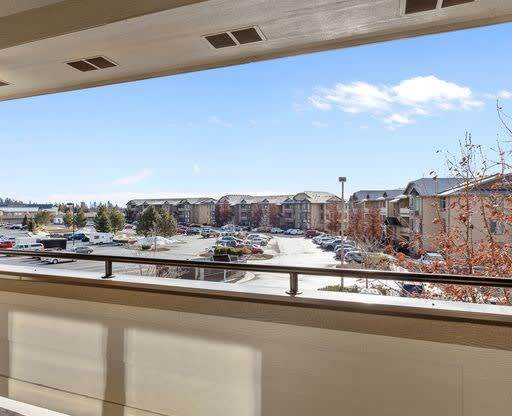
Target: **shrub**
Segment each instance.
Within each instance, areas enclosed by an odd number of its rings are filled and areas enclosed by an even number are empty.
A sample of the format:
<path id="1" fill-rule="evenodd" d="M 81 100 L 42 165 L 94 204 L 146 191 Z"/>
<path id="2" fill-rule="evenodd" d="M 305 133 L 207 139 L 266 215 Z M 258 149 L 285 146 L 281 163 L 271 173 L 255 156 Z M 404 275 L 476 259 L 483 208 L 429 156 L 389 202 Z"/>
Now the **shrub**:
<path id="1" fill-rule="evenodd" d="M 149 250 L 151 249 L 151 245 L 142 245 L 141 248 L 143 250 Z"/>
<path id="2" fill-rule="evenodd" d="M 355 293 L 359 293 L 360 289 L 356 286 L 352 286 L 342 287 L 339 285 L 334 285 L 332 286 L 327 286 L 318 290 L 323 291 L 327 291 L 342 292 Z"/>
<path id="3" fill-rule="evenodd" d="M 228 255 L 239 256 L 251 254 L 251 250 L 250 249 L 246 247 L 240 248 L 227 247 L 221 246 L 217 246 L 214 251 L 214 255 Z"/>

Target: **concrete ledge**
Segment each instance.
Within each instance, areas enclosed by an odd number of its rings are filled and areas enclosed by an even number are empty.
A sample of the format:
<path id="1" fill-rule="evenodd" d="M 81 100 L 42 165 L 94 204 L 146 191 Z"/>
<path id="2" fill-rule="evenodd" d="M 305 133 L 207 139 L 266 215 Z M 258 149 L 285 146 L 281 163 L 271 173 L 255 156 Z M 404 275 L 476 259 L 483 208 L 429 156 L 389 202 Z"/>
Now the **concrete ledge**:
<path id="1" fill-rule="evenodd" d="M 355 332 L 396 337 L 508 350 L 512 350 L 512 310 L 507 306 L 482 305 L 365 295 L 325 292 L 305 292 L 298 296 L 292 297 L 276 289 L 262 288 L 258 290 L 241 285 L 144 277 L 120 276 L 106 280 L 97 275 L 58 270 L 50 271 L 24 267 L 0 266 L 0 291 L 119 305 L 193 313 Z"/>
<path id="2" fill-rule="evenodd" d="M 67 416 L 63 413 L 59 413 L 24 403 L 9 399 L 4 397 L 0 397 L 0 415 L 5 416 Z"/>

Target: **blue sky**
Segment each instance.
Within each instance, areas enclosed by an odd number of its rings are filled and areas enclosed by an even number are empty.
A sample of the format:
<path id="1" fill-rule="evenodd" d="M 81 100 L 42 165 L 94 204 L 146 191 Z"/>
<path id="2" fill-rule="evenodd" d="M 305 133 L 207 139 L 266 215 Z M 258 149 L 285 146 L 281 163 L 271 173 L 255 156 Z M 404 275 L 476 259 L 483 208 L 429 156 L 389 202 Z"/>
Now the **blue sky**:
<path id="1" fill-rule="evenodd" d="M 112 86 L 0 103 L 3 129 L 0 133 L 2 148 L 1 166 L 4 173 L 0 195 L 40 201 L 109 200 L 121 203 L 136 197 L 190 196 L 217 196 L 228 193 L 294 193 L 304 190 L 339 191 L 337 176 L 348 176 L 347 190 L 397 188 L 434 170 L 443 172 L 443 161 L 435 150 L 454 150 L 466 131 L 471 131 L 475 142 L 492 145 L 500 131 L 495 109 L 496 96 L 500 96 L 502 105 L 512 113 L 512 56 L 507 52 L 512 34 L 512 24 L 398 41 Z"/>

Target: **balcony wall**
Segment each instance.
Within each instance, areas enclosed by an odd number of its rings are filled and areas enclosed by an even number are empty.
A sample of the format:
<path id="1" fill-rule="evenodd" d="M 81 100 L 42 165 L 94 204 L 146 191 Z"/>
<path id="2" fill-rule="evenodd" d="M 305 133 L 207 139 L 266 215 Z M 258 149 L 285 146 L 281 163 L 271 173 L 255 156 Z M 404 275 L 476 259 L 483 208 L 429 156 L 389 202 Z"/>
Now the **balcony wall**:
<path id="1" fill-rule="evenodd" d="M 5 268 L 0 271 L 0 393 L 13 399 L 73 415 L 178 415 L 182 416 L 211 415 L 233 416 L 332 415 L 453 416 L 508 415 L 512 406 L 512 338 L 511 317 L 508 308 L 495 306 L 472 306 L 346 294 L 308 293 L 292 298 L 273 288 L 247 294 L 243 286 L 144 278 L 122 277 L 107 281 L 93 276 L 61 272 L 57 275 L 40 274 L 28 269 Z"/>

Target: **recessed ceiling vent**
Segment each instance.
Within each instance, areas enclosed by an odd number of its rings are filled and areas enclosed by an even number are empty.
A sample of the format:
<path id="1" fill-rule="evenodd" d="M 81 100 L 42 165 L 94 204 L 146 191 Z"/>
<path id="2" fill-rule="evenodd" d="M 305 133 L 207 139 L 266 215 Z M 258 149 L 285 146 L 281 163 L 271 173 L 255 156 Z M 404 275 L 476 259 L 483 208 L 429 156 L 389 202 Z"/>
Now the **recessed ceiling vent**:
<path id="1" fill-rule="evenodd" d="M 204 36 L 213 48 L 218 49 L 229 47 L 242 45 L 259 42 L 265 39 L 260 29 L 256 27 L 250 27 L 248 28 L 238 29 L 216 34 Z"/>
<path id="2" fill-rule="evenodd" d="M 100 56 L 97 57 L 89 58 L 77 61 L 67 62 L 67 64 L 75 69 L 80 71 L 85 72 L 103 69 L 119 66 L 107 58 Z"/>
<path id="3" fill-rule="evenodd" d="M 435 10 L 439 8 L 444 8 L 473 2 L 476 0 L 405 0 L 405 14 L 411 14 L 415 13 L 428 11 Z"/>
<path id="4" fill-rule="evenodd" d="M 475 0 L 443 0 L 442 5 L 443 8 L 448 7 L 454 6 L 467 3 L 473 2 Z"/>
<path id="5" fill-rule="evenodd" d="M 0 80 L 0 87 L 6 86 L 10 85 L 8 82 Z"/>

